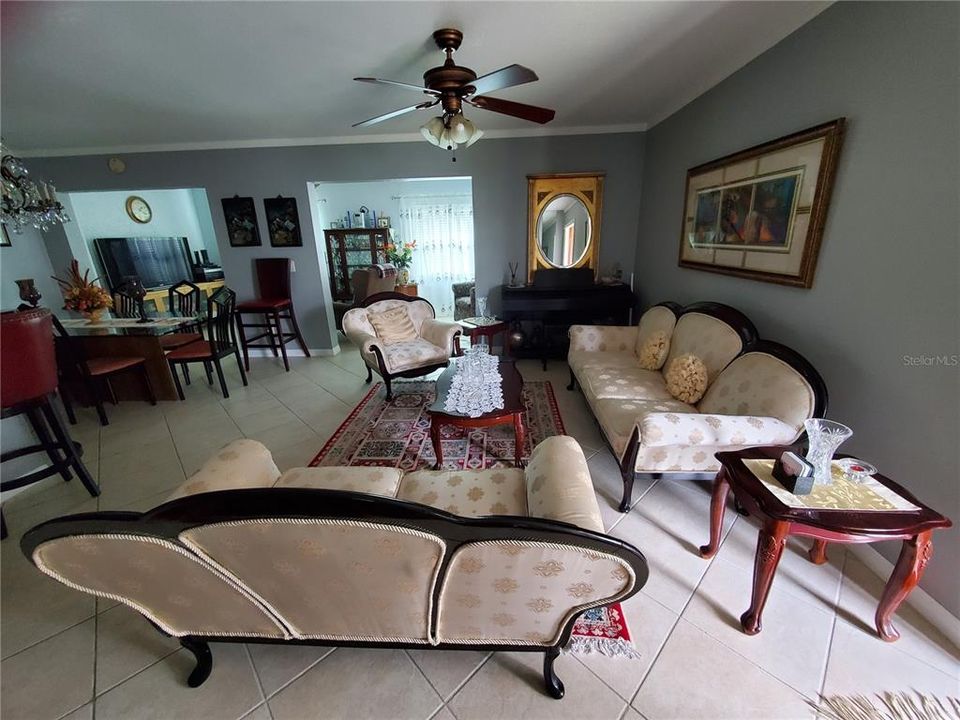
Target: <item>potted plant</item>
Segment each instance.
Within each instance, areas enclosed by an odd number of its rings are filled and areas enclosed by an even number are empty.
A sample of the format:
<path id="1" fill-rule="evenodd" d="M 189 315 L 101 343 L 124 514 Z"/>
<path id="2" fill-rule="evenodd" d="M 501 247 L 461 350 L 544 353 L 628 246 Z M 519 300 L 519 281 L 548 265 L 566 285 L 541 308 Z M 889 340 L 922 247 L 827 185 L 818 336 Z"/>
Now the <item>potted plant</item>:
<path id="1" fill-rule="evenodd" d="M 400 246 L 392 242 L 385 245 L 385 253 L 387 261 L 395 265 L 398 269 L 398 285 L 407 285 L 410 281 L 409 268 L 412 262 L 412 254 L 416 247 L 416 241 L 402 243 Z"/>
<path id="2" fill-rule="evenodd" d="M 113 306 L 113 301 L 109 293 L 103 288 L 96 285 L 97 279 L 89 280 L 89 269 L 81 275 L 78 260 L 72 259 L 66 280 L 52 276 L 60 286 L 64 295 L 64 309 L 79 313 L 91 323 L 96 323 L 104 311 Z"/>

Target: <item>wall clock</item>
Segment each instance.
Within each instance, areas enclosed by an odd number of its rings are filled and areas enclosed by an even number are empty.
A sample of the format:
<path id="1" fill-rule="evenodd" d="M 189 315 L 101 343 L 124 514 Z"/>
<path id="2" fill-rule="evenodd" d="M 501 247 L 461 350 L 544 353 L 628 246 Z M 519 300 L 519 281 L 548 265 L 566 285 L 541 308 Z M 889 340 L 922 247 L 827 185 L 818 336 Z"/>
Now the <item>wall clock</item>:
<path id="1" fill-rule="evenodd" d="M 136 196 L 130 196 L 126 201 L 126 211 L 129 217 L 134 221 L 141 224 L 149 223 L 152 218 L 152 211 L 149 205 L 143 198 Z"/>

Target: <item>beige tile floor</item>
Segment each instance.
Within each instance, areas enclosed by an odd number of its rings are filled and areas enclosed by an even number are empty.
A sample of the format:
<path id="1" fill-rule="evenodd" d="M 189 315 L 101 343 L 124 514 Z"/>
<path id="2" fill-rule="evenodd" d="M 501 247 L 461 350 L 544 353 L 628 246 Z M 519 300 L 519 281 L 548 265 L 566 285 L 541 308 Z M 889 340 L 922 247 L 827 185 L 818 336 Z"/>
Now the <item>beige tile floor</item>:
<path id="1" fill-rule="evenodd" d="M 101 509 L 146 509 L 158 503 L 217 447 L 244 435 L 268 444 L 282 470 L 308 462 L 368 389 L 356 350 L 331 358 L 293 359 L 290 374 L 272 359 L 255 359 L 249 388 L 242 388 L 234 370 L 228 401 L 203 383 L 190 385 L 186 403 L 126 404 L 110 408 L 111 426 L 101 429 L 87 411 L 73 433 L 85 446 L 87 463 L 103 488 L 100 499 L 90 499 L 78 483 L 50 479 L 13 498 L 4 506 L 12 537 L 2 543 L 2 642 L 2 715 L 5 720 L 184 718 L 216 719 L 399 718 L 450 720 L 509 718 L 798 718 L 816 715 L 809 703 L 820 695 L 912 689 L 957 696 L 960 652 L 908 605 L 896 620 L 903 637 L 896 645 L 885 644 L 872 633 L 872 615 L 884 582 L 841 547 L 830 548 L 830 564 L 818 567 L 806 562 L 801 544 L 790 541 L 768 602 L 761 635 L 746 637 L 736 621 L 748 603 L 756 528 L 728 510 L 724 543 L 713 561 L 699 559 L 695 548 L 707 538 L 709 489 L 704 483 L 668 481 L 638 483 L 635 507 L 625 516 L 615 510 L 621 487 L 617 468 L 579 394 L 565 391 L 566 366 L 554 361 L 545 373 L 535 362 L 521 362 L 521 373 L 530 380 L 551 379 L 568 433 L 579 440 L 587 457 L 608 531 L 639 546 L 651 564 L 650 580 L 641 593 L 624 604 L 641 660 L 631 661 L 594 656 L 562 656 L 556 667 L 568 690 L 562 702 L 547 698 L 542 691 L 539 654 L 342 649 L 214 644 L 214 673 L 199 690 L 184 685 L 192 658 L 126 607 L 90 598 L 44 577 L 22 557 L 16 541 L 26 528 L 60 514 Z"/>

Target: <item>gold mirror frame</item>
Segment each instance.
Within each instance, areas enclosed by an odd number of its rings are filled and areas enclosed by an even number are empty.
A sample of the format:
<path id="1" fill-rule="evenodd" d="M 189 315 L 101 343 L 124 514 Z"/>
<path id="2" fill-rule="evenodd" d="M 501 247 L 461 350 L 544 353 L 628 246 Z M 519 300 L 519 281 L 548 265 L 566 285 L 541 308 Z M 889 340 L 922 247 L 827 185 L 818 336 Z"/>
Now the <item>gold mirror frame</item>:
<path id="1" fill-rule="evenodd" d="M 598 266 L 604 173 L 562 173 L 550 174 L 528 175 L 528 263 L 527 270 L 528 282 L 532 281 L 534 273 L 539 269 L 553 269 L 557 267 L 544 256 L 540 248 L 538 229 L 542 213 L 553 199 L 562 195 L 570 195 L 580 200 L 586 208 L 590 219 L 591 234 L 583 255 L 570 268 L 588 267 L 592 268 L 596 277 Z"/>

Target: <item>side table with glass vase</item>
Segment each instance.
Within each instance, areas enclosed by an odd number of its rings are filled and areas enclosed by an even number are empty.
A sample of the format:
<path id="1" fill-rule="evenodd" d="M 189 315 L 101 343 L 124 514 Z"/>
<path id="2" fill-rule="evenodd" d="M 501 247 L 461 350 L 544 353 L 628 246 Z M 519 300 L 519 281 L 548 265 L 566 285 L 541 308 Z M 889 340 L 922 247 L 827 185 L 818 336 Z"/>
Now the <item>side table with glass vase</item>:
<path id="1" fill-rule="evenodd" d="M 482 344 L 488 351 L 492 350 L 493 340 L 497 334 L 502 335 L 503 356 L 507 356 L 509 352 L 507 339 L 508 323 L 493 316 L 487 314 L 487 296 L 476 296 L 476 308 L 479 315 L 475 317 L 470 317 L 458 321 L 463 329 L 463 334 L 471 339 L 471 344 Z"/>
<path id="2" fill-rule="evenodd" d="M 864 543 L 900 539 L 903 543 L 899 558 L 881 596 L 874 620 L 879 637 L 888 642 L 899 639 L 891 617 L 918 583 L 933 553 L 932 531 L 952 526 L 951 520 L 923 504 L 907 490 L 863 461 L 834 458 L 834 450 L 849 434 L 849 428 L 830 421 L 815 419 L 807 430 L 811 446 L 806 458 L 814 465 L 815 475 L 812 492 L 794 496 L 773 474 L 773 466 L 785 451 L 799 452 L 797 447 L 757 447 L 715 454 L 721 466 L 713 485 L 709 542 L 700 548 L 701 557 L 712 558 L 720 546 L 726 498 L 732 489 L 737 502 L 760 522 L 753 573 L 753 588 L 750 606 L 740 617 L 741 627 L 748 636 L 760 633 L 762 612 L 788 535 L 807 536 L 814 540 L 807 557 L 816 565 L 827 562 L 827 543 Z"/>

